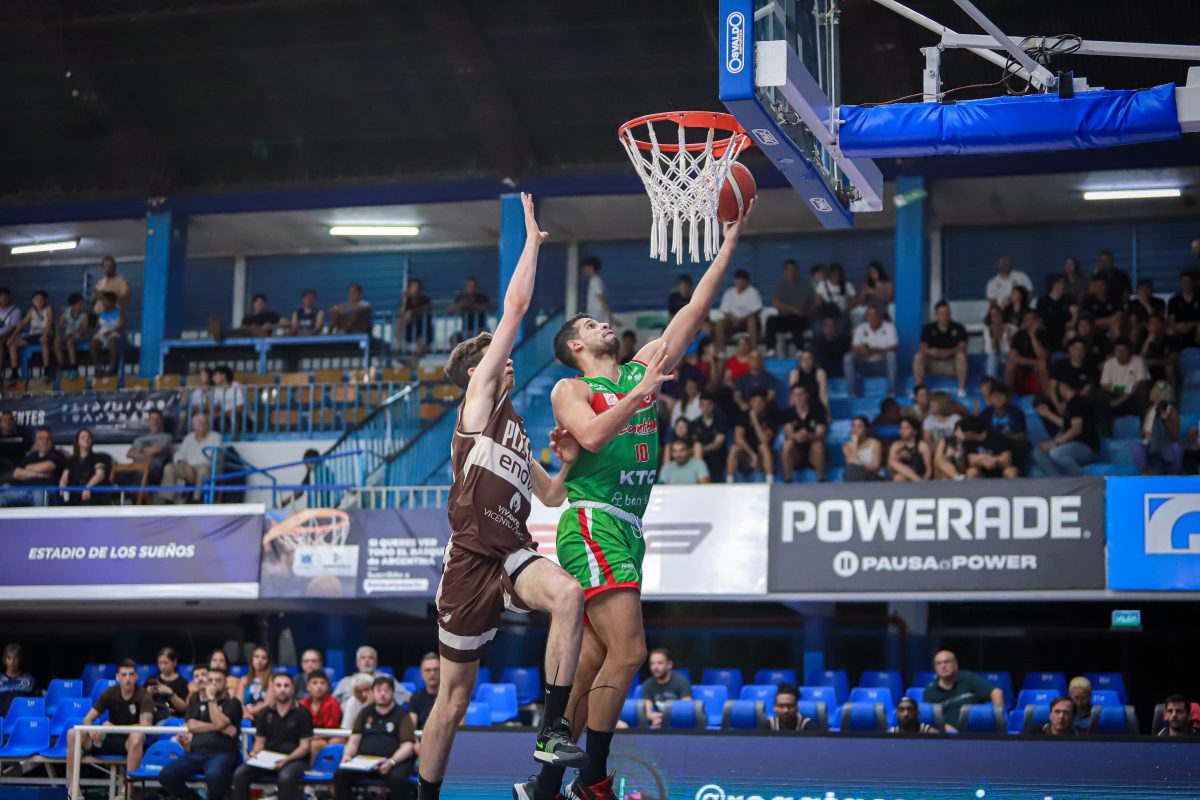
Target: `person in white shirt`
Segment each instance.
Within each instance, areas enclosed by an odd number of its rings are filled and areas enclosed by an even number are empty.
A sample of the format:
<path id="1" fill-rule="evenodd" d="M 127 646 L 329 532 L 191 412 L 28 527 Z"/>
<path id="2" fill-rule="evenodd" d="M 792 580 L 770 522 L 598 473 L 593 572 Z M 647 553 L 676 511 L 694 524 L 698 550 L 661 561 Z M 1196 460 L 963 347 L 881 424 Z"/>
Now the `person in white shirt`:
<path id="1" fill-rule="evenodd" d="M 202 413 L 195 413 L 192 417 L 191 431 L 183 440 L 176 452 L 174 462 L 166 465 L 163 472 L 162 486 L 166 488 L 184 485 L 199 486 L 205 478 L 209 476 L 211 466 L 212 450 L 206 452 L 206 448 L 219 448 L 222 442 L 221 436 L 211 430 L 208 416 Z M 185 502 L 188 492 L 169 491 L 160 493 L 161 501 L 168 503 Z M 198 500 L 200 493 L 194 493 L 193 497 Z"/>
<path id="2" fill-rule="evenodd" d="M 875 306 L 868 306 L 865 321 L 854 330 L 850 351 L 843 357 L 843 363 L 847 392 L 852 396 L 858 395 L 857 372 L 866 371 L 874 374 L 885 373 L 888 380 L 888 394 L 894 394 L 896 382 L 896 353 L 898 345 L 898 334 L 893 323 L 883 318 L 882 312 Z"/>
<path id="3" fill-rule="evenodd" d="M 740 269 L 734 272 L 734 286 L 724 291 L 718 310 L 720 315 L 715 327 L 715 336 L 718 352 L 723 352 L 729 334 L 744 331 L 749 334 L 751 348 L 757 347 L 759 332 L 759 313 L 763 307 L 763 301 L 757 289 L 750 284 L 750 275 L 746 270 Z"/>
<path id="4" fill-rule="evenodd" d="M 1150 378 L 1148 369 L 1142 356 L 1133 353 L 1131 343 L 1126 337 L 1116 339 L 1113 345 L 1113 354 L 1105 361 L 1101 374 L 1100 382 L 1107 404 L 1103 407 L 1109 417 L 1132 415 L 1142 416 L 1145 411 Z"/>
<path id="5" fill-rule="evenodd" d="M 243 386 L 236 381 L 233 370 L 227 366 L 219 366 L 212 371 L 212 379 L 214 388 L 212 392 L 213 404 L 212 412 L 220 430 L 237 436 L 240 432 L 242 417 L 241 411 L 245 401 L 245 391 Z"/>
<path id="6" fill-rule="evenodd" d="M 608 323 L 612 328 L 617 325 L 606 296 L 604 283 L 599 274 L 602 266 L 600 259 L 595 257 L 587 257 L 580 264 L 581 273 L 588 281 L 586 292 L 585 312 L 590 317 L 600 322 Z"/>
<path id="7" fill-rule="evenodd" d="M 0 287 L 0 382 L 6 379 L 4 359 L 9 349 L 9 343 L 18 337 L 21 326 L 22 314 L 19 308 L 11 304 L 11 291 L 6 287 Z M 18 376 L 18 366 L 16 359 L 12 359 L 11 369 L 13 380 Z"/>
<path id="8" fill-rule="evenodd" d="M 1014 286 L 1021 286 L 1029 292 L 1033 292 L 1033 286 L 1029 277 L 1021 271 L 1013 270 L 1011 257 L 1003 255 L 997 259 L 996 268 L 997 274 L 986 284 L 986 297 L 989 304 L 998 306 L 1005 311 L 1010 306 Z"/>

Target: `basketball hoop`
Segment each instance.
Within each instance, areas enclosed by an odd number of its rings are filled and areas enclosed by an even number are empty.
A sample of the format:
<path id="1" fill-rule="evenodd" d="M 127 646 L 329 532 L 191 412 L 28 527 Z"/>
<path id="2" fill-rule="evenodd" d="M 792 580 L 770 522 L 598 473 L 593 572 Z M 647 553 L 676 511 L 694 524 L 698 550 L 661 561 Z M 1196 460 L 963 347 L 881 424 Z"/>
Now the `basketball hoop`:
<path id="1" fill-rule="evenodd" d="M 685 225 L 688 233 L 688 255 L 693 262 L 701 261 L 701 242 L 704 260 L 713 260 L 720 246 L 720 225 L 717 218 L 721 189 L 739 155 L 751 141 L 735 118 L 729 114 L 710 112 L 665 112 L 643 116 L 627 122 L 619 128 L 618 136 L 645 186 L 652 208 L 650 256 L 666 262 L 669 252 L 675 254 L 677 263 L 683 263 Z M 660 142 L 654 123 L 676 123 L 676 143 Z M 668 244 L 668 225 L 671 235 Z"/>
<path id="2" fill-rule="evenodd" d="M 350 517 L 346 512 L 335 509 L 306 509 L 292 514 L 282 521 L 275 524 L 263 538 L 264 551 L 276 546 L 286 552 L 294 551 L 297 546 L 317 547 L 322 546 L 340 547 L 344 545 L 350 529 Z"/>

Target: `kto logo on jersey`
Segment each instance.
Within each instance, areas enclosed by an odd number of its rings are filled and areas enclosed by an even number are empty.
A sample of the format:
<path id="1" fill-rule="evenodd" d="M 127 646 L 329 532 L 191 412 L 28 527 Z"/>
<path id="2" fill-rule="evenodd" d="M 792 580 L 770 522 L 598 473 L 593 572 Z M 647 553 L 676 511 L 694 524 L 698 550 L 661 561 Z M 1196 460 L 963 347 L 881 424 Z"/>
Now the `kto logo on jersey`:
<path id="1" fill-rule="evenodd" d="M 1145 554 L 1200 554 L 1200 494 L 1148 494 L 1144 495 L 1144 520 Z"/>
<path id="2" fill-rule="evenodd" d="M 746 23 L 744 14 L 740 12 L 733 12 L 726 17 L 726 68 L 729 73 L 740 73 L 745 65 L 745 53 Z"/>
<path id="3" fill-rule="evenodd" d="M 818 213 L 828 213 L 833 211 L 832 205 L 824 198 L 820 197 L 810 197 L 810 203 Z"/>

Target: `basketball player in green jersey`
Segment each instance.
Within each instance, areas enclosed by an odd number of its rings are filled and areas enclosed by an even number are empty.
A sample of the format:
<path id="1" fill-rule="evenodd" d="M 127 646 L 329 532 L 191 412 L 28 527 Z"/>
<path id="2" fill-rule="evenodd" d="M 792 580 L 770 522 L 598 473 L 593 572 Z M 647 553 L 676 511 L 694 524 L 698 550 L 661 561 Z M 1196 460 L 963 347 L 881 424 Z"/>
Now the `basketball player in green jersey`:
<path id="1" fill-rule="evenodd" d="M 607 753 L 631 680 L 647 657 L 639 594 L 645 545 L 641 525 L 659 465 L 657 390 L 679 363 L 706 318 L 722 283 L 753 201 L 738 221 L 725 225 L 723 246 L 696 287 L 689 304 L 679 311 L 659 339 L 646 344 L 632 361 L 618 365 L 619 337 L 606 324 L 581 314 L 567 321 L 554 339 L 555 357 L 583 374 L 557 383 L 551 397 L 557 426 L 579 443 L 579 454 L 566 481 L 569 505 L 559 521 L 556 553 L 561 564 L 584 588 L 587 625 L 569 707 L 576 737 L 587 722 L 587 764 L 564 794 L 568 800 L 611 800 L 613 778 L 607 774 Z M 564 767 L 546 764 L 538 778 L 514 787 L 514 800 L 554 800 L 561 786 Z"/>

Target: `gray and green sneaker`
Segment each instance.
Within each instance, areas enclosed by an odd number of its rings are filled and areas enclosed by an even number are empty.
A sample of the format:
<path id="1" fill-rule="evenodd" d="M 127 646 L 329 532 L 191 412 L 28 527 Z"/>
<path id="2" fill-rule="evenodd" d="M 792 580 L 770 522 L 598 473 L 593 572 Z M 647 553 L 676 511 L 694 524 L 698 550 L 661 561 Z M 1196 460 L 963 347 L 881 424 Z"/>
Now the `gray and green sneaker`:
<path id="1" fill-rule="evenodd" d="M 544 726 L 540 732 L 536 742 L 534 757 L 540 762 L 566 768 L 582 769 L 588 762 L 586 754 L 572 739 L 569 723 L 563 716 L 559 719 Z"/>

